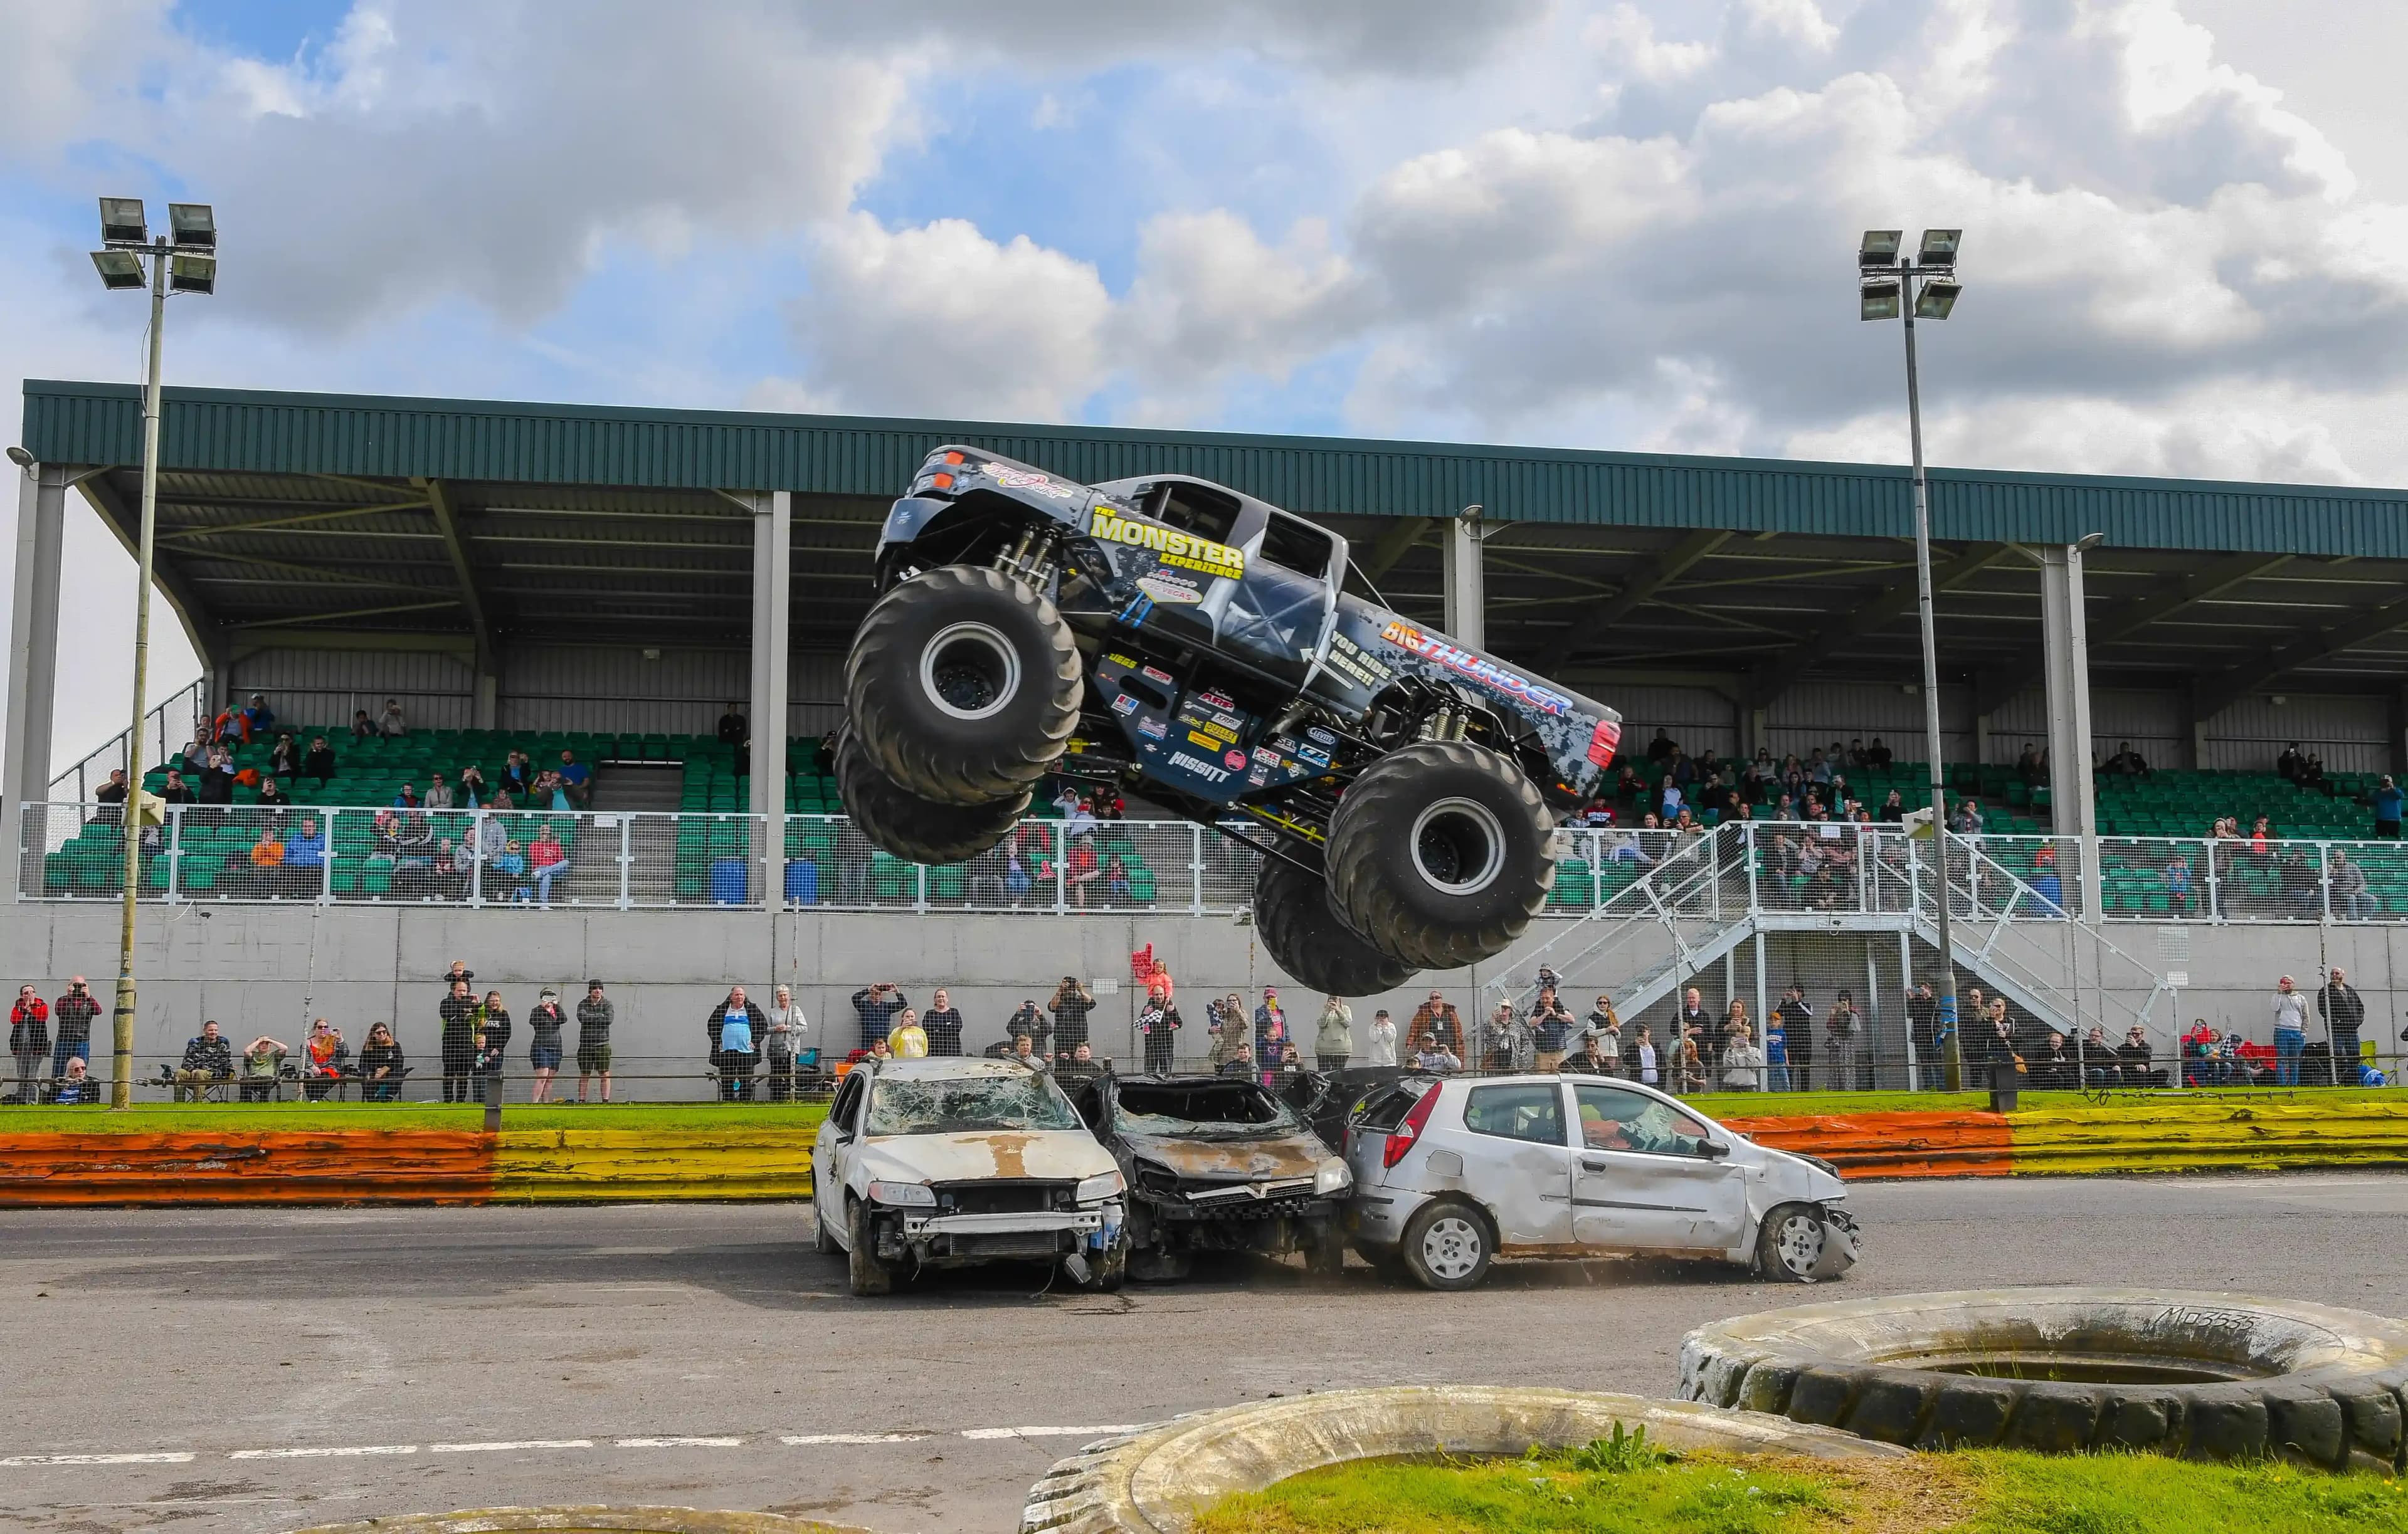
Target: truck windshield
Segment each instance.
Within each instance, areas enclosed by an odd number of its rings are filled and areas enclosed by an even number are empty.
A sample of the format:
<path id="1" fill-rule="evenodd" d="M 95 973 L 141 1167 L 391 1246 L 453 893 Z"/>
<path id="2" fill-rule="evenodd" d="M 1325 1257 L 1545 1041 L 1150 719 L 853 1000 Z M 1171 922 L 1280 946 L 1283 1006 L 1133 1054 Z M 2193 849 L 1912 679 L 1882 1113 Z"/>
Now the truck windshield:
<path id="1" fill-rule="evenodd" d="M 1145 1135 L 1218 1138 L 1267 1138 L 1297 1132 L 1302 1128 L 1288 1108 L 1253 1082 L 1232 1081 L 1186 1085 L 1123 1084 L 1118 1091 L 1114 1123 L 1119 1131 Z"/>
<path id="2" fill-rule="evenodd" d="M 870 1137 L 1005 1130 L 1073 1130 L 1084 1128 L 1071 1105 L 1050 1076 L 1031 1071 L 1024 1074 L 978 1076 L 950 1079 L 896 1079 L 875 1083 L 864 1132 Z"/>

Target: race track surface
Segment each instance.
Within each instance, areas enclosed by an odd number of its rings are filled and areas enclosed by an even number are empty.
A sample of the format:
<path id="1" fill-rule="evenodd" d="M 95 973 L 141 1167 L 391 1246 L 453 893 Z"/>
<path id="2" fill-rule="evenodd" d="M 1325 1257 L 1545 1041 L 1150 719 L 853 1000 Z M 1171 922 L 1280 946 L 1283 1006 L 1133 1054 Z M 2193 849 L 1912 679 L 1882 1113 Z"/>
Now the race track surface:
<path id="1" fill-rule="evenodd" d="M 848 1299 L 840 1259 L 812 1255 L 799 1205 L 395 1211 L 0 1213 L 0 1530 L 79 1534 L 171 1527 L 194 1534 L 286 1529 L 377 1514 L 510 1504 L 598 1501 L 774 1510 L 861 1524 L 886 1534 L 1011 1530 L 1027 1484 L 1092 1430 L 1274 1394 L 1386 1383 L 1508 1382 L 1669 1394 L 1683 1332 L 1703 1320 L 1817 1298 L 2006 1284 L 2131 1284 L 2252 1291 L 2408 1315 L 2408 1174 L 1869 1185 L 1852 1192 L 1870 1252 L 1843 1284 L 1803 1291 L 1711 1269 L 1612 1263 L 1502 1268 L 1486 1290 L 1455 1297 L 1387 1287 L 1359 1266 L 1326 1287 L 1278 1263 L 1232 1260 L 1186 1284 L 1107 1297 L 1034 1293 L 1045 1275 L 1030 1267 L 942 1275 L 888 1301 Z"/>

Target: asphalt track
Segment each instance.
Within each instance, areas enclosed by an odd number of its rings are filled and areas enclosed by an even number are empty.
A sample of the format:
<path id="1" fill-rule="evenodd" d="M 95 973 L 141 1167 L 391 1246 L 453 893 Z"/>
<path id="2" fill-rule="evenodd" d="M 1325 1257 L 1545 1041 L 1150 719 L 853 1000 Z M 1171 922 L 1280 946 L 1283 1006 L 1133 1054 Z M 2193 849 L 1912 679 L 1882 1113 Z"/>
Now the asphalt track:
<path id="1" fill-rule="evenodd" d="M 1105 1297 L 1036 1292 L 1044 1274 L 1025 1267 L 939 1276 L 887 1301 L 847 1298 L 840 1260 L 812 1255 L 796 1206 L 723 1206 L 395 1211 L 0 1212 L 0 1530 L 79 1534 L 169 1527 L 197 1534 L 283 1529 L 401 1512 L 581 1500 L 770 1510 L 849 1521 L 891 1533 L 1011 1530 L 1027 1484 L 1091 1430 L 1253 1398 L 1390 1382 L 1526 1383 L 1668 1393 L 1682 1333 L 1699 1321 L 1806 1299 L 2003 1284 L 2109 1283 L 2254 1291 L 2408 1315 L 2408 1174 L 1888 1184 L 1854 1190 L 1871 1252 L 1842 1285 L 1806 1292 L 1713 1270 L 1612 1263 L 1512 1267 L 1468 1297 L 1389 1288 L 1359 1267 L 1326 1286 L 1282 1264 L 1233 1260 L 1182 1285 Z"/>

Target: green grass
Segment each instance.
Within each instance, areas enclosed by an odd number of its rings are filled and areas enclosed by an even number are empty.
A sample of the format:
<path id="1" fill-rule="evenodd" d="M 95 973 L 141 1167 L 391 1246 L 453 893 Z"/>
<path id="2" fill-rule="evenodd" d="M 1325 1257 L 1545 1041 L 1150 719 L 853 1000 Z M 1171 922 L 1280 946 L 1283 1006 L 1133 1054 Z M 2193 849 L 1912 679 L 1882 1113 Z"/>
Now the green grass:
<path id="1" fill-rule="evenodd" d="M 1992 1451 L 1847 1462 L 1699 1455 L 1670 1459 L 1597 1447 L 1511 1460 L 1371 1460 L 1309 1472 L 1259 1492 L 1227 1498 L 1202 1513 L 1196 1534 L 1899 1534 L 1928 1529 L 1984 1534 L 2408 1534 L 2408 1489 L 2399 1478 L 2306 1471 L 2278 1464 L 2205 1465 L 2145 1456 L 2044 1456 Z"/>
<path id="2" fill-rule="evenodd" d="M 1888 1112 L 1987 1111 L 1987 1094 L 1985 1090 L 1949 1093 L 1936 1091 L 1826 1092 L 1720 1092 L 1698 1095 L 1690 1099 L 1701 1112 L 1715 1119 Z M 2229 1100 L 2241 1105 L 2265 1103 L 2313 1106 L 2345 1101 L 2408 1101 L 2397 1088 L 2320 1088 L 2277 1091 L 2268 1088 L 2207 1088 L 2185 1091 L 2171 1098 L 2161 1092 L 2114 1096 L 2102 1105 L 2109 1108 L 2150 1108 L 2167 1101 L 2195 1103 Z M 2096 1107 L 2076 1091 L 2021 1091 L 2017 1111 Z"/>
<path id="3" fill-rule="evenodd" d="M 482 1107 L 433 1104 L 313 1103 L 304 1101 L 252 1104 L 145 1104 L 121 1112 L 100 1107 L 0 1108 L 0 1132 L 117 1132 L 138 1133 L 260 1131 L 294 1132 L 341 1129 L 480 1129 L 483 1122 Z M 799 1135 L 811 1136 L 826 1112 L 824 1100 L 793 1104 L 639 1104 L 576 1107 L 505 1105 L 502 1121 L 506 1130 L 570 1129 L 657 1129 L 791 1125 Z"/>

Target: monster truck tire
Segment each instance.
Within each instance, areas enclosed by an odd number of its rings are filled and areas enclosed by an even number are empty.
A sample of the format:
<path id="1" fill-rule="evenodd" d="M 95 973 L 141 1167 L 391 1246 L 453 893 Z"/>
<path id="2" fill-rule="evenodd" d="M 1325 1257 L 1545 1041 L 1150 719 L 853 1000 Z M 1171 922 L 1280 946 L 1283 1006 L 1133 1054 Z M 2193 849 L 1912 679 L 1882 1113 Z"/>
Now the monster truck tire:
<path id="1" fill-rule="evenodd" d="M 2203 1459 L 2248 1459 L 2272 1454 L 2333 1469 L 2399 1467 L 2408 1456 L 2402 1430 L 2402 1390 L 2408 1390 L 2408 1325 L 2349 1309 L 2223 1294 L 2080 1287 L 2046 1287 L 1908 1295 L 1777 1310 L 1715 1323 L 1691 1331 L 1682 1346 L 1682 1398 L 1825 1426 L 1895 1443 L 1923 1447 L 2002 1446 L 2054 1452 L 2143 1450 Z"/>
<path id="2" fill-rule="evenodd" d="M 946 865 L 968 860 L 999 843 L 1026 812 L 1031 795 L 1025 788 L 1007 798 L 987 804 L 965 805 L 934 802 L 913 793 L 887 777 L 847 723 L 839 727 L 834 756 L 835 774 L 843 805 L 856 827 L 873 845 L 907 862 Z"/>
<path id="3" fill-rule="evenodd" d="M 1490 959 L 1512 945 L 1541 910 L 1555 881 L 1549 817 L 1537 788 L 1505 758 L 1460 742 L 1425 742 L 1401 748 L 1372 763 L 1347 788 L 1330 825 L 1328 860 L 1331 899 L 1351 926 L 1382 950 L 1418 968 L 1452 969 Z"/>
<path id="4" fill-rule="evenodd" d="M 1346 926 L 1335 909 L 1323 878 L 1280 858 L 1265 856 L 1257 874 L 1254 895 L 1255 926 L 1268 954 L 1280 970 L 1307 989 L 1347 997 L 1376 995 L 1406 983 L 1416 968 L 1381 952 Z"/>
<path id="5" fill-rule="evenodd" d="M 1071 632 L 1051 602 L 1028 586 L 988 569 L 964 565 L 931 570 L 896 585 L 875 604 L 855 636 L 846 671 L 848 717 L 871 758 L 894 782 L 926 800 L 962 805 L 991 804 L 1028 789 L 1061 756 L 1077 722 L 1083 674 Z"/>

